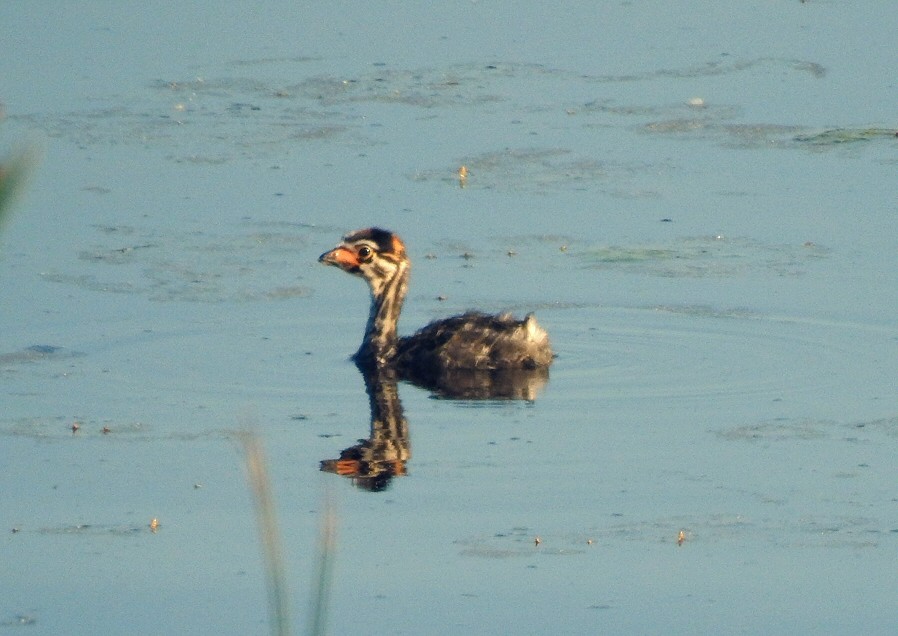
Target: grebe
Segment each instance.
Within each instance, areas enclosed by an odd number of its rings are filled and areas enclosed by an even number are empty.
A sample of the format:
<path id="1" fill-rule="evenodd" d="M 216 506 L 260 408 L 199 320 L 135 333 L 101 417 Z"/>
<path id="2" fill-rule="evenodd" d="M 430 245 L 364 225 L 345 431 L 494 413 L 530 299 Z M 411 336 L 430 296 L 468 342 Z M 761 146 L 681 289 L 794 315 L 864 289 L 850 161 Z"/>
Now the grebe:
<path id="1" fill-rule="evenodd" d="M 399 237 L 389 231 L 375 227 L 356 231 L 346 235 L 338 246 L 320 256 L 319 261 L 365 279 L 369 285 L 372 299 L 370 313 L 363 341 L 353 358 L 360 367 L 391 367 L 403 378 L 430 378 L 449 371 L 462 370 L 546 370 L 554 358 L 548 335 L 531 314 L 518 321 L 509 314 L 490 315 L 472 311 L 456 316 L 432 322 L 411 336 L 398 338 L 397 323 L 408 286 L 410 263 L 403 243 Z"/>

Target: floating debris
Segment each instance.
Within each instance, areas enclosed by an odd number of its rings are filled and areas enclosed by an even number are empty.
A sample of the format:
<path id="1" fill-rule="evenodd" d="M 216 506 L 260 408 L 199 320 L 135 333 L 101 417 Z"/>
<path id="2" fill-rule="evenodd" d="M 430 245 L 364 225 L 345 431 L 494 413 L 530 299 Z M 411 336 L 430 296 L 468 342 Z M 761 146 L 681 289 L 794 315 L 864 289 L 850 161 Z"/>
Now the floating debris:
<path id="1" fill-rule="evenodd" d="M 879 138 L 894 138 L 896 135 L 896 129 L 876 128 L 837 128 L 815 133 L 795 135 L 794 141 L 816 145 L 831 145 L 873 140 Z"/>

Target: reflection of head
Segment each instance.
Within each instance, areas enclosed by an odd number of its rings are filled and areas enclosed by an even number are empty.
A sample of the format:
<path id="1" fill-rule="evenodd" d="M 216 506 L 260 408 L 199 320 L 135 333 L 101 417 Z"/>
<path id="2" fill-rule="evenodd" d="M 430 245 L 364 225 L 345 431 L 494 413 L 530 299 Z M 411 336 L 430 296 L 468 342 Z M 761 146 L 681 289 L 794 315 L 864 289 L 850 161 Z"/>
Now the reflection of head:
<path id="1" fill-rule="evenodd" d="M 404 460 L 387 461 L 362 459 L 362 455 L 370 455 L 366 450 L 367 440 L 361 440 L 358 445 L 348 448 L 341 452 L 340 459 L 322 461 L 320 470 L 351 478 L 354 485 L 362 489 L 377 492 L 387 489 L 393 477 L 406 475 L 406 466 Z"/>
<path id="2" fill-rule="evenodd" d="M 407 422 L 404 417 L 401 403 L 399 399 L 395 375 L 387 371 L 367 369 L 363 371 L 371 410 L 370 437 L 342 451 L 338 459 L 321 461 L 320 470 L 351 478 L 357 487 L 371 491 L 382 491 L 388 487 L 393 477 L 406 475 L 406 461 L 411 457 Z"/>

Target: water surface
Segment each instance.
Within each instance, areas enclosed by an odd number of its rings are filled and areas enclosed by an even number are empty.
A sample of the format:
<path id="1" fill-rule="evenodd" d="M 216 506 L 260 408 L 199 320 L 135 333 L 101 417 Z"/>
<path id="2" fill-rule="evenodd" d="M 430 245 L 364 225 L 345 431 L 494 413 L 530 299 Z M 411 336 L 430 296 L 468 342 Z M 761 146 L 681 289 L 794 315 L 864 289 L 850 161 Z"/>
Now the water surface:
<path id="1" fill-rule="evenodd" d="M 328 621 L 332 632 L 449 633 L 622 633 L 783 632 L 888 633 L 894 626 L 898 342 L 896 253 L 895 16 L 874 2 L 847 4 L 813 0 L 766 7 L 684 3 L 452 4 L 297 7 L 294 3 L 216 12 L 158 1 L 139 9 L 101 2 L 40 13 L 12 3 L 0 9 L 4 157 L 22 142 L 41 148 L 43 159 L 0 239 L 0 352 L 3 563 L 0 628 L 46 633 L 176 632 L 263 633 L 268 630 L 265 576 L 236 431 L 250 426 L 267 447 L 296 632 L 303 630 L 314 592 L 319 526 L 328 499 L 338 524 Z M 450 401 L 401 383 L 397 392 L 408 428 L 406 469 L 376 493 L 318 468 L 370 434 L 371 415 L 362 377 L 347 359 L 360 340 L 368 303 L 363 284 L 315 262 L 344 232 L 375 223 L 400 231 L 415 262 L 402 331 L 464 309 L 535 311 L 559 352 L 548 383 L 533 401 Z"/>

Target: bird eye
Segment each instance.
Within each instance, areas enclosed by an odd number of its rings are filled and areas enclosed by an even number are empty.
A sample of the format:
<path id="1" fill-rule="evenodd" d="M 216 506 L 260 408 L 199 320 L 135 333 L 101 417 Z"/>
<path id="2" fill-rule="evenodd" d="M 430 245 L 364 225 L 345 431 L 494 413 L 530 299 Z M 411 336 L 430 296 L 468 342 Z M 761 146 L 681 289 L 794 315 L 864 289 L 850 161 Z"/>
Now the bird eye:
<path id="1" fill-rule="evenodd" d="M 359 248 L 357 252 L 358 256 L 361 260 L 366 261 L 370 259 L 372 255 L 372 249 L 369 247 L 364 245 Z"/>

